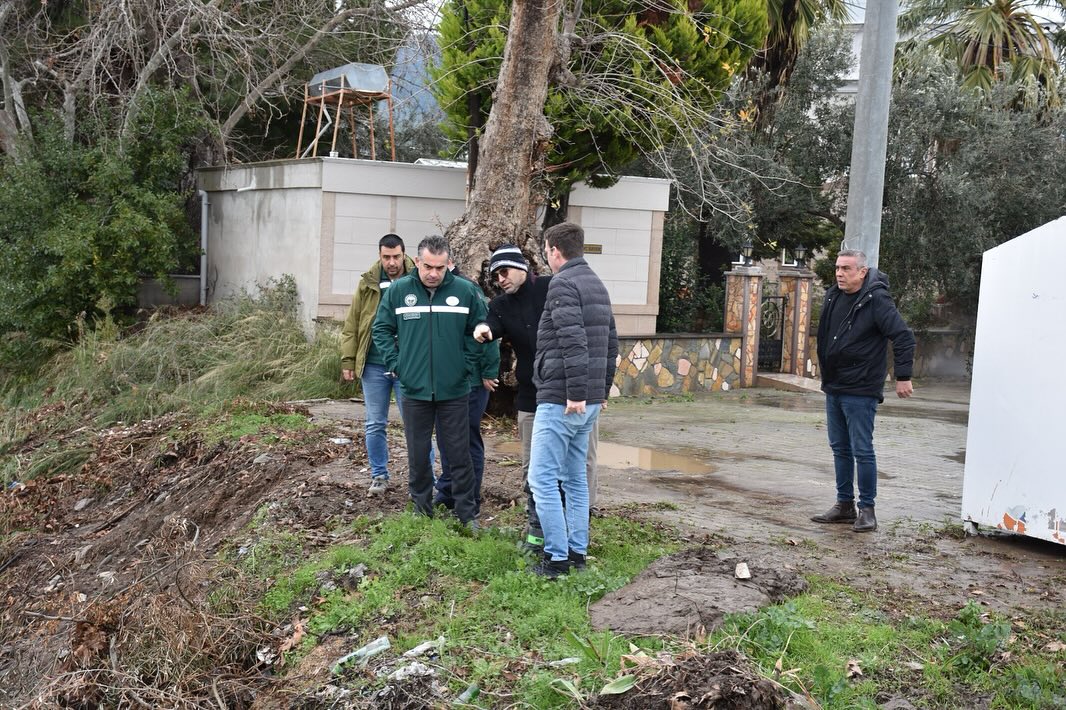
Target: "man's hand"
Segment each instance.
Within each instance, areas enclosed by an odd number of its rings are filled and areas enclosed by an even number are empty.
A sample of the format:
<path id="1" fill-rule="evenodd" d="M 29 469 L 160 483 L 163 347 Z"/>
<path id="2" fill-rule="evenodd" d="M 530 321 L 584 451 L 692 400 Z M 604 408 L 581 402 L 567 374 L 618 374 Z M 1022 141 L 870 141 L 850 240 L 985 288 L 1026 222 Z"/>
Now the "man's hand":
<path id="1" fill-rule="evenodd" d="M 913 383 L 909 380 L 906 381 L 896 381 L 896 393 L 899 398 L 908 398 L 912 396 L 913 392 Z"/>
<path id="2" fill-rule="evenodd" d="M 491 330 L 487 324 L 481 323 L 476 326 L 473 332 L 474 339 L 481 343 L 484 343 L 493 340 Z"/>
<path id="3" fill-rule="evenodd" d="M 484 388 L 490 392 L 495 392 L 498 385 L 498 379 L 487 379 L 483 378 L 482 380 Z"/>
<path id="4" fill-rule="evenodd" d="M 566 400 L 566 407 L 564 411 L 564 415 L 573 413 L 584 414 L 586 411 L 586 400 L 578 401 Z"/>
<path id="5" fill-rule="evenodd" d="M 344 381 L 350 382 L 354 380 L 354 370 L 346 369 L 342 369 L 342 376 Z"/>

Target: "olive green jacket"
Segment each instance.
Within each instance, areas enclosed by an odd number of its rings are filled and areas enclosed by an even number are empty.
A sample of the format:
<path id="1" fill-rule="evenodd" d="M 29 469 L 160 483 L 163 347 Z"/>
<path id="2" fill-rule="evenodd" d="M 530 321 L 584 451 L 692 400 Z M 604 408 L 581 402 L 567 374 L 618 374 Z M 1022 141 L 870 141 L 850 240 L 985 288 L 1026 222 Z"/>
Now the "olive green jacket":
<path id="1" fill-rule="evenodd" d="M 361 277 L 347 314 L 342 332 L 341 349 L 341 365 L 343 370 L 353 370 L 356 378 L 361 378 L 371 340 L 371 329 L 381 299 L 382 285 L 389 286 L 389 281 L 382 269 L 380 261 L 376 260 Z M 405 255 L 404 262 L 404 274 L 412 273 L 416 268 L 412 259 Z"/>

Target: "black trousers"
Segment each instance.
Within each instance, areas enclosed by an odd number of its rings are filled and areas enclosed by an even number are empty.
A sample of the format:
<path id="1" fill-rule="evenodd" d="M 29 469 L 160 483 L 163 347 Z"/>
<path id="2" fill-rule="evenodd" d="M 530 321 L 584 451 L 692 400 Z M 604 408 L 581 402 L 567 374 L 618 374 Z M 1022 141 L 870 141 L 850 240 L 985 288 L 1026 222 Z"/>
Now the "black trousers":
<path id="1" fill-rule="evenodd" d="M 437 444 L 448 461 L 455 515 L 464 524 L 476 518 L 475 479 L 471 460 L 468 427 L 468 397 L 440 401 L 427 401 L 404 398 L 402 414 L 408 451 L 409 491 L 417 512 L 432 517 L 433 511 L 434 477 L 430 465 L 430 444 L 435 422 L 437 422 Z"/>

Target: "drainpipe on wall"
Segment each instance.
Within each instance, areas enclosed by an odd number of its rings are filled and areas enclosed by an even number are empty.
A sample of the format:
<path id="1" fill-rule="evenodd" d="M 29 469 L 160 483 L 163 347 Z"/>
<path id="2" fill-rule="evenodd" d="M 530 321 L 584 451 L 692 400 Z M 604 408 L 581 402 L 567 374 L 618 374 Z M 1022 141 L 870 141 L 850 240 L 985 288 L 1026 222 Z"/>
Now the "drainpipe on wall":
<path id="1" fill-rule="evenodd" d="M 208 193 L 204 190 L 198 190 L 201 200 L 201 216 L 200 239 L 201 254 L 200 259 L 200 287 L 199 302 L 201 306 L 206 305 L 207 287 L 207 252 L 208 230 L 208 212 L 209 206 Z"/>

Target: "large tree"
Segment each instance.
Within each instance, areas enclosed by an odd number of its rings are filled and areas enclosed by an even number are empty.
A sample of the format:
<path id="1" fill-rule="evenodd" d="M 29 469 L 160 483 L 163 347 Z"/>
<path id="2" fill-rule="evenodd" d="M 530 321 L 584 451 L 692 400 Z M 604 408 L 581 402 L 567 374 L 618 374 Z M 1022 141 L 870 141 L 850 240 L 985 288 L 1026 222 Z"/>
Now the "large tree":
<path id="1" fill-rule="evenodd" d="M 660 151 L 679 135 L 695 132 L 713 104 L 765 36 L 765 8 L 753 0 L 636 3 L 596 0 L 573 5 L 566 13 L 566 28 L 555 28 L 547 46 L 524 51 L 550 51 L 556 54 L 556 69 L 542 111 L 553 132 L 543 143 L 545 168 L 538 176 L 550 195 L 549 223 L 561 219 L 572 184 L 584 180 L 601 187 L 617 179 L 618 171 L 642 153 Z M 486 149 L 482 135 L 484 121 L 501 92 L 500 69 L 505 42 L 513 41 L 516 33 L 509 4 L 500 0 L 453 0 L 446 4 L 441 26 L 442 59 L 433 89 L 448 118 L 445 131 L 466 151 L 476 181 Z M 536 55 L 516 57 L 516 61 L 536 60 Z"/>
<path id="2" fill-rule="evenodd" d="M 1017 85 L 1023 103 L 1031 106 L 1040 103 L 1058 103 L 1057 82 L 1062 70 L 1061 57 L 1066 48 L 1063 20 L 1066 3 L 1062 0 L 914 0 L 900 19 L 900 28 L 910 39 L 910 44 L 928 44 L 956 63 L 962 76 L 965 87 L 991 91 L 996 83 L 1006 80 Z"/>
<path id="3" fill-rule="evenodd" d="M 244 2 L 237 0 L 153 0 L 28 2 L 20 0 L 0 0 L 0 84 L 4 103 L 0 108 L 0 149 L 11 155 L 21 139 L 32 140 L 34 116 L 59 115 L 68 141 L 116 138 L 124 145 L 150 90 L 186 88 L 199 104 L 221 145 L 237 149 L 275 119 L 299 105 L 302 84 L 316 71 L 355 60 L 388 64 L 408 22 L 404 12 L 426 0 L 405 0 L 387 5 L 371 0 L 292 0 L 282 3 Z"/>

